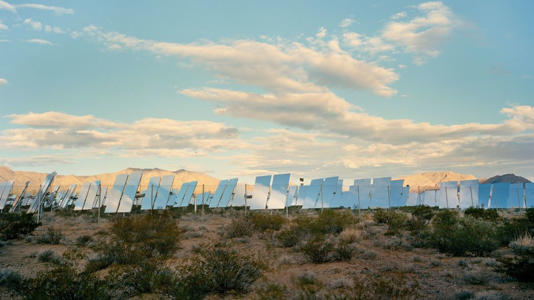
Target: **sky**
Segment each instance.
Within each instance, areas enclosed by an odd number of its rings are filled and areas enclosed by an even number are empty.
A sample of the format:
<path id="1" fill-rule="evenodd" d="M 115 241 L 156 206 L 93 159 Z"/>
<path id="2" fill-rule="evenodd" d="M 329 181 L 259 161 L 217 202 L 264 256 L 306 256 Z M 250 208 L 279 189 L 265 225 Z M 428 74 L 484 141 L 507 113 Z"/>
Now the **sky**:
<path id="1" fill-rule="evenodd" d="M 237 177 L 250 181 L 257 175 L 289 172 L 300 178 L 339 176 L 343 178 L 395 177 L 425 171 L 450 170 L 485 177 L 512 172 L 534 180 L 534 25 L 530 14 L 534 9 L 533 1 L 458 1 L 428 2 L 404 1 L 200 1 L 0 1 L 0 164 L 16 169 L 83 175 L 114 171 L 130 167 L 201 171 L 220 178 Z"/>

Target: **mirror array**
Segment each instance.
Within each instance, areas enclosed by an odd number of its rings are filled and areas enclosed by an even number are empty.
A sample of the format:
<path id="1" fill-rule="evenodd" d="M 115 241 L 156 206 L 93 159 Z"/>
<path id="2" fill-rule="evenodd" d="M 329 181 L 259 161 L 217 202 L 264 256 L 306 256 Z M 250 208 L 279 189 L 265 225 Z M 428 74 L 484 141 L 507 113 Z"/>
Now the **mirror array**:
<path id="1" fill-rule="evenodd" d="M 254 185 L 239 183 L 237 178 L 220 180 L 213 194 L 196 181 L 186 182 L 174 190 L 175 176 L 171 175 L 151 177 L 144 191 L 138 192 L 143 174 L 140 170 L 128 174 L 118 174 L 111 188 L 103 187 L 100 181 L 82 183 L 78 194 L 76 183 L 61 191 L 60 186 L 52 187 L 56 172 L 48 174 L 34 197 L 28 193 L 29 182 L 26 183 L 22 191 L 18 196 L 13 194 L 14 181 L 0 182 L 0 210 L 10 206 L 9 212 L 20 211 L 23 206 L 29 214 L 39 212 L 43 207 L 60 208 L 70 208 L 76 211 L 97 209 L 105 207 L 104 213 L 130 213 L 134 206 L 140 206 L 141 210 L 159 210 L 171 207 L 182 208 L 199 205 L 214 208 L 246 207 L 252 210 L 276 210 L 297 207 L 304 209 L 346 208 L 354 209 L 387 208 L 422 205 L 453 209 L 453 208 L 466 209 L 472 207 L 505 209 L 534 207 L 534 183 L 499 183 L 487 184 L 474 180 L 442 182 L 439 189 L 425 190 L 421 192 L 410 192 L 410 187 L 404 185 L 404 180 L 393 180 L 389 177 L 362 179 L 356 179 L 346 190 L 343 186 L 343 180 L 336 176 L 311 180 L 306 186 L 301 178 L 300 184 L 291 184 L 291 174 L 281 174 L 257 176 Z"/>

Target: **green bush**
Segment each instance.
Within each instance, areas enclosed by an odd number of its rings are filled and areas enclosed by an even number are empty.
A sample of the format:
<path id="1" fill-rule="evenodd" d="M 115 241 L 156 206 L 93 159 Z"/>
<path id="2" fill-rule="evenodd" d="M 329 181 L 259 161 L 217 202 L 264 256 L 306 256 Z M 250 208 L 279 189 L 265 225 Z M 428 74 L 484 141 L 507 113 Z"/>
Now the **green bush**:
<path id="1" fill-rule="evenodd" d="M 317 236 L 312 239 L 308 240 L 305 244 L 300 247 L 299 251 L 303 253 L 307 259 L 314 263 L 318 264 L 328 262 L 332 260 L 331 253 L 334 249 L 334 245 L 330 242 L 326 241 L 323 236 Z"/>
<path id="2" fill-rule="evenodd" d="M 395 211 L 390 211 L 382 209 L 378 209 L 374 211 L 373 218 L 377 224 L 384 224 L 388 225 L 388 230 L 385 235 L 391 235 L 400 234 L 402 230 L 407 225 L 408 217 L 404 213 Z"/>
<path id="3" fill-rule="evenodd" d="M 0 271 L 0 286 L 4 287 L 11 291 L 20 290 L 23 288 L 24 281 L 22 276 L 19 273 L 9 269 L 3 269 L 1 270 Z"/>
<path id="4" fill-rule="evenodd" d="M 268 230 L 272 230 L 277 231 L 281 229 L 283 225 L 288 221 L 284 216 L 277 214 L 257 213 L 253 213 L 248 216 L 248 218 L 253 225 L 255 229 L 261 232 Z"/>
<path id="5" fill-rule="evenodd" d="M 355 217 L 352 212 L 346 211 L 325 210 L 319 214 L 317 218 L 309 217 L 299 217 L 294 220 L 298 230 L 304 233 L 319 234 L 339 234 L 342 230 L 350 225 L 355 223 Z"/>
<path id="6" fill-rule="evenodd" d="M 299 240 L 300 242 L 300 237 L 299 232 L 294 225 L 291 227 L 283 230 L 278 233 L 276 237 L 283 247 L 293 247 L 298 244 Z"/>
<path id="7" fill-rule="evenodd" d="M 141 264 L 148 260 L 154 261 L 164 259 L 169 257 L 176 251 L 181 232 L 172 216 L 167 213 L 161 214 L 131 216 L 124 218 L 116 218 L 111 227 L 111 238 L 109 242 L 104 242 L 94 249 L 100 254 L 96 259 L 89 260 L 86 270 L 92 272 L 106 267 L 112 264 L 131 265 Z"/>
<path id="8" fill-rule="evenodd" d="M 81 235 L 83 236 L 79 236 L 76 240 L 76 245 L 81 246 L 85 246 L 94 239 L 90 236 L 86 235 Z"/>
<path id="9" fill-rule="evenodd" d="M 241 237 L 250 236 L 253 234 L 253 225 L 248 219 L 240 217 L 232 219 L 231 223 L 226 227 L 226 231 L 225 235 L 229 238 L 237 238 Z"/>
<path id="10" fill-rule="evenodd" d="M 72 267 L 65 265 L 61 265 L 51 270 L 38 273 L 35 278 L 30 278 L 25 280 L 25 288 L 19 291 L 25 298 L 32 299 L 108 299 L 110 298 L 106 291 L 106 283 L 87 273 L 77 273 Z"/>
<path id="11" fill-rule="evenodd" d="M 528 234 L 525 235 L 509 244 L 514 254 L 513 256 L 507 256 L 497 259 L 501 264 L 496 267 L 497 271 L 503 272 L 512 277 L 520 281 L 527 282 L 534 282 L 534 239 Z"/>
<path id="12" fill-rule="evenodd" d="M 51 263 L 58 265 L 60 265 L 62 262 L 60 257 L 56 255 L 54 251 L 50 250 L 46 250 L 46 251 L 41 252 L 38 257 L 38 261 L 40 262 Z"/>
<path id="13" fill-rule="evenodd" d="M 209 294 L 215 293 L 224 294 L 229 292 L 242 293 L 246 292 L 252 283 L 254 283 L 261 275 L 260 264 L 249 256 L 239 255 L 236 250 L 228 249 L 226 245 L 217 245 L 201 251 L 200 255 L 193 258 L 188 265 L 182 267 L 179 271 L 179 279 L 177 283 L 174 287 L 171 295 L 180 299 L 200 299 Z"/>
<path id="14" fill-rule="evenodd" d="M 21 215 L 14 213 L 2 213 L 0 216 L 0 238 L 4 240 L 8 240 L 17 238 L 21 235 L 25 235 L 30 233 L 34 231 L 41 223 L 36 222 L 32 214 L 28 214 L 22 213 Z"/>
<path id="15" fill-rule="evenodd" d="M 526 211 L 526 216 L 529 221 L 532 227 L 533 225 L 534 227 L 534 208 L 527 208 Z"/>
<path id="16" fill-rule="evenodd" d="M 336 245 L 334 249 L 334 260 L 339 261 L 347 261 L 351 260 L 354 255 L 355 251 L 355 248 L 349 243 L 343 241 L 339 241 Z"/>
<path id="17" fill-rule="evenodd" d="M 429 206 L 421 205 L 423 206 L 416 206 L 411 210 L 411 214 L 415 217 L 419 219 L 430 221 L 432 218 L 435 214 L 435 208 L 433 208 Z"/>
<path id="18" fill-rule="evenodd" d="M 491 209 L 475 208 L 471 207 L 471 208 L 466 209 L 464 213 L 466 216 L 470 216 L 478 219 L 482 219 L 490 221 L 496 221 L 499 219 L 499 215 L 496 209 Z"/>
<path id="19" fill-rule="evenodd" d="M 511 242 L 519 238 L 525 234 L 530 232 L 533 228 L 531 223 L 529 222 L 527 218 L 514 218 L 510 219 L 503 219 L 502 223 L 499 227 L 498 233 L 500 242 L 503 246 L 507 245 Z"/>
<path id="20" fill-rule="evenodd" d="M 430 246 L 436 248 L 441 252 L 449 253 L 456 256 L 472 255 L 479 256 L 487 255 L 491 252 L 499 247 L 498 232 L 493 223 L 468 217 L 460 219 L 457 213 L 453 211 L 445 210 L 438 213 L 435 217 L 432 223 L 432 231 L 428 237 Z"/>
<path id="21" fill-rule="evenodd" d="M 48 227 L 46 232 L 38 237 L 37 237 L 36 241 L 41 244 L 59 244 L 62 238 L 63 238 L 63 233 L 62 235 L 61 231 L 57 230 L 52 227 Z"/>

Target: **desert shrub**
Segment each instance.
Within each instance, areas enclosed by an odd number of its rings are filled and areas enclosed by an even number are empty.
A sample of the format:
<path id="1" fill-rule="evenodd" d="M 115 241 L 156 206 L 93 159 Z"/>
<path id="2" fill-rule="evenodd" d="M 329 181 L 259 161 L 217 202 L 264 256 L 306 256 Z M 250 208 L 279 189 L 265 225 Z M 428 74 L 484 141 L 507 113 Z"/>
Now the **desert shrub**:
<path id="1" fill-rule="evenodd" d="M 470 216 L 475 218 L 482 219 L 490 221 L 496 221 L 499 219 L 499 215 L 496 209 L 491 209 L 475 208 L 471 207 L 471 208 L 466 209 L 464 213 L 466 216 Z"/>
<path id="2" fill-rule="evenodd" d="M 349 243 L 343 241 L 339 241 L 335 246 L 333 250 L 334 252 L 334 260 L 339 261 L 347 261 L 351 260 L 354 255 L 355 251 L 355 248 Z"/>
<path id="3" fill-rule="evenodd" d="M 435 214 L 435 209 L 429 206 L 422 205 L 420 206 L 416 206 L 411 210 L 411 214 L 415 217 L 419 219 L 430 221 L 432 218 Z"/>
<path id="4" fill-rule="evenodd" d="M 325 286 L 313 273 L 305 272 L 297 277 L 296 282 L 298 288 L 302 291 L 300 299 L 315 299 L 318 297 L 314 297 L 315 294 Z"/>
<path id="5" fill-rule="evenodd" d="M 279 232 L 276 236 L 278 240 L 283 247 L 292 247 L 296 245 L 297 245 L 300 240 L 299 236 L 299 232 L 294 226 L 291 227 L 283 230 Z"/>
<path id="6" fill-rule="evenodd" d="M 38 237 L 37 237 L 36 241 L 41 244 L 58 244 L 60 243 L 62 238 L 63 238 L 63 234 L 58 230 L 52 227 L 48 227 L 46 232 Z"/>
<path id="7" fill-rule="evenodd" d="M 511 219 L 504 219 L 502 223 L 499 227 L 499 240 L 501 241 L 501 245 L 505 246 L 506 245 L 515 240 L 534 229 L 533 224 L 526 218 L 513 218 Z"/>
<path id="8" fill-rule="evenodd" d="M 143 262 L 142 264 L 123 266 L 117 266 L 113 267 L 105 278 L 108 290 L 113 292 L 113 298 L 128 298 L 147 293 L 148 294 L 160 294 L 160 295 L 168 293 L 170 287 L 176 284 L 178 279 L 176 273 L 172 270 L 168 268 L 159 266 L 152 262 Z"/>
<path id="9" fill-rule="evenodd" d="M 288 221 L 284 216 L 277 214 L 272 214 L 274 215 L 263 213 L 253 213 L 248 216 L 248 218 L 253 225 L 255 229 L 261 232 L 268 230 L 272 230 L 277 231 L 281 229 L 283 225 Z"/>
<path id="10" fill-rule="evenodd" d="M 278 283 L 269 283 L 262 286 L 257 289 L 256 294 L 259 300 L 283 300 L 288 298 L 287 295 L 287 289 L 285 286 L 277 284 Z"/>
<path id="11" fill-rule="evenodd" d="M 50 270 L 38 273 L 35 278 L 30 278 L 25 280 L 25 289 L 18 291 L 29 299 L 108 299 L 109 297 L 106 292 L 106 283 L 92 275 L 87 273 L 78 273 L 71 267 L 67 265 L 62 265 Z"/>
<path id="12" fill-rule="evenodd" d="M 229 292 L 242 293 L 246 292 L 252 283 L 254 283 L 261 275 L 260 264 L 249 256 L 240 255 L 234 250 L 230 249 L 225 245 L 216 245 L 203 250 L 199 256 L 193 257 L 188 265 L 182 267 L 179 271 L 179 279 L 171 292 L 172 296 L 181 299 L 199 299 L 209 294 L 214 293 L 224 294 Z"/>
<path id="13" fill-rule="evenodd" d="M 321 236 L 317 236 L 305 242 L 300 248 L 299 251 L 303 253 L 307 259 L 316 264 L 323 263 L 327 262 L 331 260 L 331 253 L 334 249 L 334 245 Z"/>
<path id="14" fill-rule="evenodd" d="M 469 272 L 471 273 L 467 273 L 462 276 L 462 279 L 465 283 L 473 285 L 486 285 L 489 283 L 490 277 L 488 273 L 484 272 Z"/>
<path id="15" fill-rule="evenodd" d="M 498 233 L 494 225 L 489 222 L 468 217 L 460 219 L 457 213 L 452 211 L 445 210 L 438 213 L 435 217 L 432 223 L 432 230 L 428 237 L 428 242 L 431 247 L 435 247 L 441 252 L 449 253 L 456 256 L 470 255 L 481 256 L 487 255 L 499 247 Z"/>
<path id="16" fill-rule="evenodd" d="M 534 224 L 534 208 L 527 208 L 526 210 L 526 214 L 525 214 L 527 218 L 531 224 Z"/>
<path id="17" fill-rule="evenodd" d="M 417 282 L 409 282 L 402 273 L 379 273 L 377 274 L 370 274 L 353 278 L 353 284 L 351 288 L 335 292 L 332 293 L 331 298 L 335 299 L 414 299 L 418 298 L 419 292 L 418 293 L 419 286 Z"/>
<path id="18" fill-rule="evenodd" d="M 226 228 L 226 230 L 225 235 L 230 238 L 236 238 L 240 237 L 251 236 L 253 233 L 253 226 L 251 222 L 247 219 L 245 218 L 234 218 L 231 222 Z"/>
<path id="19" fill-rule="evenodd" d="M 0 270 L 0 286 L 4 287 L 9 290 L 18 290 L 22 289 L 24 283 L 23 281 L 23 277 L 17 272 L 10 269 L 4 269 Z"/>
<path id="20" fill-rule="evenodd" d="M 388 225 L 388 230 L 385 235 L 392 235 L 399 234 L 404 227 L 405 227 L 408 220 L 407 216 L 404 213 L 395 211 L 390 211 L 382 209 L 378 209 L 374 211 L 373 218 L 377 224 L 384 224 Z"/>
<path id="21" fill-rule="evenodd" d="M 339 234 L 342 230 L 350 225 L 355 223 L 355 216 L 351 212 L 347 211 L 325 210 L 319 214 L 317 218 L 309 217 L 299 217 L 295 219 L 295 223 L 298 229 L 302 232 L 314 234 Z"/>
<path id="22" fill-rule="evenodd" d="M 21 215 L 14 213 L 2 213 L 0 216 L 0 238 L 4 240 L 14 239 L 22 235 L 28 234 L 34 231 L 41 223 L 36 222 L 32 214 L 28 214 L 22 213 Z"/>
<path id="23" fill-rule="evenodd" d="M 85 235 L 80 235 L 76 240 L 76 245 L 80 246 L 84 246 L 86 245 L 93 240 L 91 236 Z"/>
<path id="24" fill-rule="evenodd" d="M 475 297 L 474 293 L 470 291 L 460 291 L 456 293 L 455 292 L 454 299 L 457 300 L 463 300 L 474 299 Z"/>
<path id="25" fill-rule="evenodd" d="M 94 249 L 99 253 L 98 257 L 89 261 L 86 270 L 94 272 L 100 268 L 104 268 L 112 264 L 133 265 L 143 263 L 148 260 L 152 261 L 166 258 L 172 255 L 177 248 L 181 232 L 172 216 L 167 213 L 162 214 L 132 216 L 125 218 L 119 218 L 114 221 L 111 228 L 111 237 L 110 241 L 101 243 Z"/>
<path id="26" fill-rule="evenodd" d="M 529 234 L 525 234 L 524 236 L 510 243 L 510 247 L 515 255 L 511 256 L 507 256 L 497 259 L 501 264 L 496 266 L 496 270 L 504 273 L 520 281 L 527 282 L 534 282 L 534 239 Z"/>
<path id="27" fill-rule="evenodd" d="M 51 263 L 56 264 L 58 265 L 62 263 L 61 258 L 57 255 L 56 255 L 54 251 L 50 250 L 46 250 L 42 252 L 37 257 L 39 262 Z"/>

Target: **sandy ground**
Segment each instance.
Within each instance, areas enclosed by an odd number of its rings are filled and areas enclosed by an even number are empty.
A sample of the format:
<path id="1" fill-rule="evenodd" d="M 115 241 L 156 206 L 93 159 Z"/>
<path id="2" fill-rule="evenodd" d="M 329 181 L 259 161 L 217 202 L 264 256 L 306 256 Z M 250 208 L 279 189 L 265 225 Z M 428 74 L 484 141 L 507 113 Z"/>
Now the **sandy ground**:
<path id="1" fill-rule="evenodd" d="M 271 281 L 285 286 L 290 290 L 296 288 L 296 278 L 305 273 L 311 274 L 324 284 L 323 290 L 333 289 L 347 285 L 355 275 L 380 272 L 401 274 L 411 282 L 417 282 L 420 295 L 419 299 L 454 299 L 454 295 L 460 291 L 471 291 L 480 299 L 534 299 L 534 290 L 530 287 L 511 281 L 503 275 L 492 270 L 496 260 L 491 257 L 453 257 L 438 253 L 437 250 L 413 248 L 408 243 L 409 234 L 405 233 L 401 238 L 385 236 L 386 226 L 375 225 L 369 216 L 354 228 L 348 229 L 343 234 L 357 236 L 358 253 L 349 262 L 336 262 L 321 264 L 308 263 L 302 254 L 292 249 L 279 247 L 271 234 L 256 233 L 251 237 L 227 239 L 222 236 L 226 227 L 230 222 L 232 213 L 199 216 L 188 214 L 176 220 L 184 231 L 179 249 L 168 264 L 176 265 L 189 256 L 194 248 L 224 240 L 241 253 L 253 255 L 262 259 L 268 267 L 261 278 L 253 286 L 253 290 Z M 63 217 L 47 212 L 42 226 L 27 238 L 7 242 L 0 250 L 0 269 L 11 269 L 19 272 L 25 276 L 34 276 L 38 271 L 45 270 L 51 264 L 39 262 L 37 256 L 44 251 L 51 250 L 60 255 L 69 247 L 75 244 L 77 237 L 84 235 L 92 236 L 96 240 L 104 238 L 111 221 L 103 217 L 98 225 L 96 219 L 88 215 Z M 63 238 L 59 245 L 38 244 L 36 240 L 38 236 L 44 234 L 49 226 L 61 231 Z M 475 284 L 465 281 L 470 274 L 482 274 L 489 278 L 485 284 Z M 89 247 L 82 247 L 82 251 L 89 257 L 95 255 Z M 253 291 L 244 298 L 250 298 L 254 295 Z"/>

